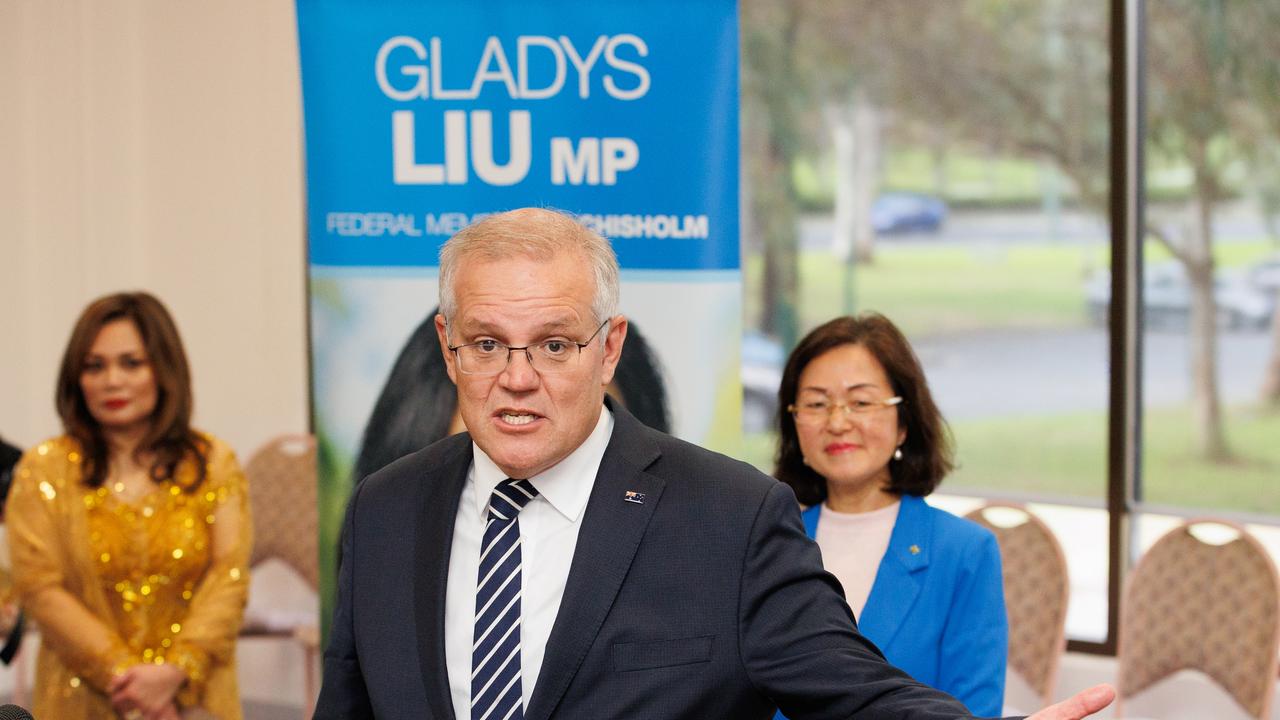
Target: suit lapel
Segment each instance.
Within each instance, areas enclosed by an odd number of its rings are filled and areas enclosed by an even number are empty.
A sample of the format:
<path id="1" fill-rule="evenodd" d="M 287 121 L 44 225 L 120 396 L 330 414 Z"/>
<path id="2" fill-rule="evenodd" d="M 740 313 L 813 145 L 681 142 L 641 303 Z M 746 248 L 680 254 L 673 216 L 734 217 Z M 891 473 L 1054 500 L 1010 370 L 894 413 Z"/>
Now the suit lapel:
<path id="1" fill-rule="evenodd" d="M 923 499 L 904 494 L 886 553 L 880 564 L 869 598 L 858 624 L 862 633 L 873 639 L 882 650 L 890 644 L 920 594 L 924 576 L 923 571 L 929 566 L 932 519 Z"/>
<path id="2" fill-rule="evenodd" d="M 664 487 L 664 481 L 643 471 L 660 455 L 658 448 L 644 437 L 645 432 L 636 419 L 610 404 L 616 418 L 613 435 L 606 450 L 585 511 L 562 601 L 548 641 L 538 680 L 525 716 L 526 720 L 545 720 L 550 717 L 575 675 L 604 622 L 622 585 Z M 628 502 L 625 498 L 629 491 L 643 493 L 643 503 Z"/>
<path id="3" fill-rule="evenodd" d="M 419 509 L 416 515 L 415 545 L 416 567 L 414 582 L 416 618 L 420 671 L 432 717 L 442 720 L 455 720 L 449 684 L 445 647 L 445 612 L 446 588 L 452 539 L 458 504 L 471 462 L 471 443 L 469 435 L 462 435 L 466 442 L 456 441 L 461 445 L 440 463 L 441 471 L 422 478 Z"/>

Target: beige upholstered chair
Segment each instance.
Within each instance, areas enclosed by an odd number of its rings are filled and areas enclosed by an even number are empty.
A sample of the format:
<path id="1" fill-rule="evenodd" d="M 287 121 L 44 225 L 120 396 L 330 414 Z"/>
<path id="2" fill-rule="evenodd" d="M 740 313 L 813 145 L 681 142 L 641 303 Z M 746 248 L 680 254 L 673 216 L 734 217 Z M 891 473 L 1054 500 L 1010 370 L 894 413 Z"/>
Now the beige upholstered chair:
<path id="1" fill-rule="evenodd" d="M 1192 520 L 1170 531 L 1149 549 L 1130 574 L 1121 607 L 1117 717 L 1123 717 L 1121 703 L 1183 669 L 1199 670 L 1221 687 L 1251 716 L 1269 720 L 1277 671 L 1277 650 L 1280 645 L 1280 584 L 1274 564 L 1261 544 L 1241 527 L 1214 520 Z M 1192 529 L 1207 522 L 1234 528 L 1238 537 L 1218 546 L 1201 540 Z"/>
<path id="2" fill-rule="evenodd" d="M 250 565 L 254 567 L 269 559 L 278 559 L 291 568 L 315 591 L 319 586 L 317 480 L 316 441 L 311 435 L 285 435 L 273 439 L 253 454 L 245 466 L 253 516 L 254 544 Z M 304 649 L 304 717 L 310 717 L 317 690 L 314 666 L 319 652 L 318 618 L 298 618 L 267 613 L 260 616 L 247 615 L 241 634 L 247 637 L 275 637 L 292 638 Z"/>
<path id="3" fill-rule="evenodd" d="M 1022 506 L 992 503 L 968 513 L 966 517 L 988 528 L 996 535 L 1002 558 L 1004 590 L 1009 626 L 1009 667 L 1024 680 L 1046 706 L 1052 702 L 1061 657 L 1065 647 L 1065 625 L 1069 593 L 1068 570 L 1061 546 L 1047 526 Z"/>

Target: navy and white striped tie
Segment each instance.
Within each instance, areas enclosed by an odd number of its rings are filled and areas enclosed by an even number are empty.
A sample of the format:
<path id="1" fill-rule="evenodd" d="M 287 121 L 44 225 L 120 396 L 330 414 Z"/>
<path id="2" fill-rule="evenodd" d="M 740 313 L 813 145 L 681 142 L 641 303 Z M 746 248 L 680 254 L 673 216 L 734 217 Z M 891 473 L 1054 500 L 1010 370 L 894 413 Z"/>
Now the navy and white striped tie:
<path id="1" fill-rule="evenodd" d="M 518 512 L 539 493 L 528 481 L 507 479 L 496 486 L 490 499 L 487 522 L 482 542 L 477 584 L 471 684 L 471 720 L 523 720 L 520 644 L 521 599 L 521 548 Z"/>

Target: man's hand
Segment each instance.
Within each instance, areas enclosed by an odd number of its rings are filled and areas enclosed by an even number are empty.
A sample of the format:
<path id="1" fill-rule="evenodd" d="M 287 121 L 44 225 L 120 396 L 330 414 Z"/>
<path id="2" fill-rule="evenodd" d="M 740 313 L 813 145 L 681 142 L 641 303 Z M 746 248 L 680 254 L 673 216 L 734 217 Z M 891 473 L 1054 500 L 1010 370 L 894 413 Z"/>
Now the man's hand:
<path id="1" fill-rule="evenodd" d="M 1025 720 L 1079 720 L 1095 713 L 1109 705 L 1115 699 L 1115 689 L 1109 685 L 1103 684 L 1085 690 L 1064 701 L 1045 708 L 1029 717 Z"/>

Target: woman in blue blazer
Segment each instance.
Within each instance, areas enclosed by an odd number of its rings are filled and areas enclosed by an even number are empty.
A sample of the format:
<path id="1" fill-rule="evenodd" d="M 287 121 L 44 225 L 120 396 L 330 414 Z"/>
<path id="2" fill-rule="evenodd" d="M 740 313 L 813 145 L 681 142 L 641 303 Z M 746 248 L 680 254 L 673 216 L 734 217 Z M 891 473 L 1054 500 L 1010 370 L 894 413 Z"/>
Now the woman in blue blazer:
<path id="1" fill-rule="evenodd" d="M 927 504 L 924 499 L 953 467 L 951 445 L 945 423 L 932 399 L 920 363 L 902 333 L 883 315 L 873 314 L 838 318 L 813 330 L 797 345 L 786 365 L 780 390 L 779 446 L 774 474 L 793 488 L 805 509 L 803 517 L 807 533 L 818 541 L 827 568 L 841 581 L 862 633 L 880 647 L 889 661 L 921 682 L 954 695 L 977 716 L 999 716 L 1002 709 L 1008 641 L 999 550 L 992 532 Z"/>

